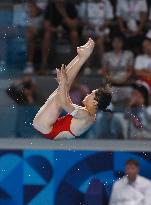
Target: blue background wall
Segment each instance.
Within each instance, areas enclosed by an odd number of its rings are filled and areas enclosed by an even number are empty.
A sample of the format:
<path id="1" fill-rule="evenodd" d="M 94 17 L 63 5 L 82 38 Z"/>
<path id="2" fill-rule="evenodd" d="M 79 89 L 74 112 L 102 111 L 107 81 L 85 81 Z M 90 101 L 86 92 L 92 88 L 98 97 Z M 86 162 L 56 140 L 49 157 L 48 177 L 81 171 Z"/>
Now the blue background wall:
<path id="1" fill-rule="evenodd" d="M 93 205 L 107 204 L 113 182 L 119 178 L 124 174 L 125 161 L 130 158 L 134 158 L 139 160 L 141 167 L 140 174 L 151 179 L 151 153 L 121 152 L 107 152 L 85 151 L 62 151 L 28 150 L 4 150 L 0 152 L 0 204 L 5 205 L 63 205 L 91 205 L 93 200 Z"/>

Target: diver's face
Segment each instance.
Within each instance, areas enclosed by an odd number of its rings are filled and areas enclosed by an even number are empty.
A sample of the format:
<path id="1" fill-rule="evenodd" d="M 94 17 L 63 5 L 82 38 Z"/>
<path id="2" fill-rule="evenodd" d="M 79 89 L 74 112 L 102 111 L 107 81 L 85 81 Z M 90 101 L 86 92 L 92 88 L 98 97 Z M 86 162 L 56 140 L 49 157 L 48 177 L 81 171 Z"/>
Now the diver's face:
<path id="1" fill-rule="evenodd" d="M 95 101 L 96 103 L 95 96 L 95 92 L 98 90 L 94 90 L 84 98 L 83 103 L 85 106 L 92 105 Z"/>

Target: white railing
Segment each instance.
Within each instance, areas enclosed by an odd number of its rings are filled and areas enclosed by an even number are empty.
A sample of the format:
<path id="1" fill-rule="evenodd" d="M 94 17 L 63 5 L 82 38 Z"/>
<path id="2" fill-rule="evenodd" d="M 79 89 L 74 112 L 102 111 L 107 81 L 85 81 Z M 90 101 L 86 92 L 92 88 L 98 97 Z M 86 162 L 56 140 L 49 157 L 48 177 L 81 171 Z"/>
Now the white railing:
<path id="1" fill-rule="evenodd" d="M 147 141 L 141 140 L 140 141 L 136 140 L 92 140 L 85 139 L 67 140 L 58 140 L 36 139 L 22 139 L 10 138 L 4 139 L 6 138 L 1 138 L 0 141 L 0 150 L 9 149 L 21 150 L 22 149 L 51 150 L 79 150 L 109 151 L 143 151 L 141 152 L 145 151 L 146 152 L 151 151 L 151 141 Z"/>

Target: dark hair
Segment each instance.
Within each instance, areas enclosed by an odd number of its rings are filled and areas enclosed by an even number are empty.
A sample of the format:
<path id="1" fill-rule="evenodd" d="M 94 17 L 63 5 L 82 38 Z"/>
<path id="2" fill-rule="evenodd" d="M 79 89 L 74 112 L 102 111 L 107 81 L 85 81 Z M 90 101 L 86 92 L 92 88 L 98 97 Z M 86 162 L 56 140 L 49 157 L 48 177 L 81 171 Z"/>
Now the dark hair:
<path id="1" fill-rule="evenodd" d="M 105 112 L 109 112 L 110 110 L 106 108 L 109 106 L 109 105 L 111 101 L 112 97 L 111 86 L 108 84 L 107 84 L 103 86 L 98 89 L 97 90 L 95 93 L 95 100 L 98 102 L 97 107 L 98 109 L 103 111 Z"/>
<path id="2" fill-rule="evenodd" d="M 147 87 L 146 88 L 143 84 L 135 83 L 133 84 L 132 85 L 133 89 L 138 90 L 142 95 L 144 99 L 144 105 L 147 106 L 149 105 L 149 93 Z"/>
<path id="3" fill-rule="evenodd" d="M 125 42 L 124 41 L 123 35 L 119 34 L 115 36 L 111 39 L 113 40 L 117 39 L 121 41 L 121 42 Z"/>
<path id="4" fill-rule="evenodd" d="M 126 161 L 126 165 L 136 165 L 134 166 L 139 167 L 139 162 L 137 160 L 133 159 L 129 159 Z"/>

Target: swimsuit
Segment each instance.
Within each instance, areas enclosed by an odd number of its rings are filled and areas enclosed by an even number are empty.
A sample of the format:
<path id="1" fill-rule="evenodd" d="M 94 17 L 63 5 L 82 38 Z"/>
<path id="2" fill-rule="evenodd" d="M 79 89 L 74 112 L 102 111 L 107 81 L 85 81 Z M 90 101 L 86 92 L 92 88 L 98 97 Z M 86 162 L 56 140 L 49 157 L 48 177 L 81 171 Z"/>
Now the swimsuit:
<path id="1" fill-rule="evenodd" d="M 51 131 L 49 132 L 51 133 L 46 134 L 42 134 L 49 139 L 55 139 L 56 137 L 60 132 L 66 131 L 70 132 L 75 138 L 75 136 L 72 132 L 70 128 L 72 117 L 73 119 L 73 116 L 69 114 L 66 115 L 57 119 L 55 123 L 54 122 L 53 127 Z"/>

